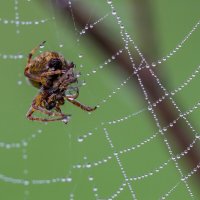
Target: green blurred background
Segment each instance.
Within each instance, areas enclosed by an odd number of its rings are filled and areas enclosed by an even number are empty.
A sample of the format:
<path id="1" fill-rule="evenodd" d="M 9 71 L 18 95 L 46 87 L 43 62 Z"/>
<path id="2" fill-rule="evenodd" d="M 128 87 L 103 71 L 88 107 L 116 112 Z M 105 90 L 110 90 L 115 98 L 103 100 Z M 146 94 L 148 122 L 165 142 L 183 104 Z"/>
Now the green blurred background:
<path id="1" fill-rule="evenodd" d="M 151 136 L 158 131 L 151 114 L 147 110 L 120 123 L 102 126 L 102 123 L 122 118 L 147 107 L 144 97 L 139 95 L 138 89 L 130 81 L 112 97 L 107 97 L 128 77 L 114 68 L 116 68 L 114 61 L 106 65 L 103 70 L 98 70 L 96 74 L 91 73 L 93 69 L 104 63 L 110 57 L 101 51 L 90 38 L 87 33 L 79 38 L 75 29 L 79 29 L 75 21 L 75 26 L 69 22 L 65 23 L 55 14 L 54 9 L 41 1 L 15 0 L 9 0 L 1 2 L 0 11 L 0 30 L 1 34 L 0 43 L 0 64 L 1 68 L 0 79 L 0 89 L 1 93 L 0 104 L 0 159 L 0 200 L 41 200 L 46 199 L 51 200 L 78 199 L 76 200 L 108 199 L 116 192 L 124 181 L 122 172 L 113 153 L 138 144 Z M 29 121 L 24 117 L 34 97 L 38 91 L 29 84 L 23 75 L 23 71 L 26 64 L 26 56 L 30 50 L 44 40 L 48 41 L 42 51 L 51 50 L 60 52 L 68 59 L 76 63 L 77 69 L 82 74 L 80 79 L 85 81 L 86 85 L 81 87 L 79 100 L 85 104 L 93 106 L 100 103 L 100 108 L 91 115 L 67 103 L 62 108 L 63 112 L 72 114 L 72 120 L 66 125 L 60 122 L 46 124 Z M 180 200 L 186 200 L 191 198 L 183 182 L 180 182 L 180 175 L 172 161 L 156 174 L 154 170 L 164 163 L 170 158 L 169 153 L 163 141 L 163 137 L 159 136 L 134 151 L 120 155 L 120 159 L 127 176 L 132 178 L 153 172 L 153 175 L 143 179 L 131 182 L 132 187 L 138 199 L 144 200 L 159 199 L 178 183 L 180 183 L 167 199 Z M 155 0 L 150 2 L 155 30 L 158 55 L 155 60 L 161 58 L 170 52 L 185 36 L 199 20 L 199 14 L 200 2 L 196 0 L 192 1 L 179 1 Z M 173 90 L 189 77 L 199 64 L 199 41 L 200 31 L 197 30 L 180 50 L 163 65 L 158 66 L 158 70 L 163 83 L 169 91 Z M 137 19 L 133 20 L 134 5 L 138 1 L 113 1 L 117 12 L 121 18 L 126 29 L 142 50 L 144 45 L 138 30 Z M 199 87 L 200 82 L 197 77 L 190 84 L 174 97 L 183 111 L 189 110 L 200 98 Z M 100 18 L 109 13 L 110 9 L 106 1 L 94 1 L 89 0 L 83 1 L 87 6 L 88 12 Z M 118 25 L 111 14 L 100 23 L 112 28 L 112 38 L 117 41 L 123 46 Z M 200 199 L 199 187 L 194 175 L 187 181 L 196 199 Z M 199 113 L 198 109 L 187 117 L 198 132 L 199 129 Z M 124 200 L 133 199 L 127 185 L 115 199 Z M 114 145 L 113 150 L 106 139 L 104 127 L 106 128 Z M 12 20 L 31 21 L 32 25 L 15 24 Z M 113 156 L 109 161 L 104 160 L 104 164 L 93 166 L 94 162 L 107 158 Z M 78 138 L 91 132 L 92 136 L 87 137 L 83 142 L 78 142 Z M 9 59 L 10 54 L 23 55 L 22 59 Z M 183 174 L 187 174 L 186 167 L 182 165 Z M 109 98 L 105 103 L 101 103 L 104 98 Z M 84 168 L 77 168 L 80 165 L 86 164 Z M 68 178 L 63 183 L 61 178 Z M 46 19 L 45 24 L 40 21 Z M 86 76 L 89 72 L 92 76 Z M 98 193 L 98 198 L 94 196 Z"/>

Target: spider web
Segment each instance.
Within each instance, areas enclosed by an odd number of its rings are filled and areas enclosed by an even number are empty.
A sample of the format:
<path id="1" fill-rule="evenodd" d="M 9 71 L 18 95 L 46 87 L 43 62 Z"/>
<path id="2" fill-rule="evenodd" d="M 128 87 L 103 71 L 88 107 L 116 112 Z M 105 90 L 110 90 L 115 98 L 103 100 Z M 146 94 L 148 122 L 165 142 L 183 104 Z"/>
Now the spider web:
<path id="1" fill-rule="evenodd" d="M 167 37 L 164 33 L 166 50 L 161 51 L 161 57 L 150 63 L 140 48 L 135 31 L 131 29 L 129 4 L 115 1 L 86 1 L 90 15 L 84 27 L 79 27 L 74 15 L 75 1 L 65 1 L 65 6 L 69 7 L 71 13 L 66 31 L 55 13 L 53 7 L 44 11 L 40 4 L 30 0 L 14 0 L 5 2 L 0 9 L 1 44 L 0 59 L 2 72 L 1 77 L 1 86 L 2 96 L 1 100 L 0 153 L 1 157 L 0 174 L 1 199 L 145 199 L 198 199 L 200 195 L 196 186 L 195 181 L 198 176 L 199 163 L 192 168 L 182 164 L 190 152 L 199 145 L 198 123 L 200 100 L 198 92 L 200 66 L 198 57 L 199 21 L 196 9 L 197 5 L 186 5 L 187 9 L 193 9 L 193 13 L 186 13 L 178 6 L 172 9 L 167 3 L 155 3 L 154 7 L 167 9 L 164 13 L 157 13 L 159 19 L 163 18 L 161 25 L 163 32 L 173 36 Z M 28 84 L 23 75 L 26 57 L 30 50 L 43 40 L 47 40 L 47 44 L 40 51 L 52 50 L 61 52 L 68 59 L 74 62 L 81 73 L 80 82 L 80 101 L 88 105 L 98 105 L 97 111 L 88 114 L 71 105 L 62 106 L 63 112 L 72 114 L 72 118 L 68 126 L 58 122 L 45 124 L 25 120 L 25 114 L 33 98 L 38 92 Z M 102 54 L 91 39 L 88 33 L 102 25 L 112 26 L 114 41 L 118 41 L 120 45 L 119 49 L 110 57 Z M 182 152 L 168 136 L 172 128 L 181 121 L 191 130 L 191 142 Z M 165 125 L 156 110 L 166 99 L 170 102 L 178 114 L 173 120 Z M 152 101 L 141 74 L 142 70 L 147 70 L 150 75 L 156 82 L 156 86 L 163 92 L 159 98 Z M 113 70 L 119 57 L 124 55 L 128 55 L 131 71 L 128 75 L 123 73 L 119 76 L 117 70 Z M 171 80 L 165 82 L 155 73 L 156 69 L 162 72 Z M 174 22 L 169 26 L 168 21 L 180 12 L 176 20 L 182 22 L 179 26 Z M 138 88 L 132 84 L 134 79 L 139 85 L 139 89 L 143 96 L 138 95 Z M 95 21 L 90 21 L 94 15 L 101 16 Z M 169 7 L 170 16 L 164 17 L 167 11 Z M 140 61 L 137 65 L 135 60 L 136 54 Z"/>

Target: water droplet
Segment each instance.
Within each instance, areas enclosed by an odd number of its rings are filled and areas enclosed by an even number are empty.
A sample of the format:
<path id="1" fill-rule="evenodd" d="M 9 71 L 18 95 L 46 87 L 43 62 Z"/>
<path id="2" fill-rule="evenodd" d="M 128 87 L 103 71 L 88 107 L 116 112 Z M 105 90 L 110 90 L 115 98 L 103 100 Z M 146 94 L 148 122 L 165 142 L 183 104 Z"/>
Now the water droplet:
<path id="1" fill-rule="evenodd" d="M 40 49 L 44 48 L 44 44 L 41 44 L 40 47 Z"/>
<path id="2" fill-rule="evenodd" d="M 81 58 L 83 57 L 83 54 L 79 54 L 78 57 Z"/>
<path id="3" fill-rule="evenodd" d="M 24 182 L 25 187 L 26 186 L 29 185 L 29 181 L 27 180 L 25 181 Z"/>
<path id="4" fill-rule="evenodd" d="M 72 182 L 72 178 L 71 177 L 67 177 L 66 180 L 68 182 Z"/>
<path id="5" fill-rule="evenodd" d="M 172 127 L 173 127 L 173 123 L 170 123 L 169 126 Z"/>
<path id="6" fill-rule="evenodd" d="M 71 117 L 67 116 L 62 120 L 63 121 L 61 122 L 68 123 L 70 118 Z"/>
<path id="7" fill-rule="evenodd" d="M 151 111 L 152 110 L 152 106 L 148 106 L 148 110 Z"/>
<path id="8" fill-rule="evenodd" d="M 112 15 L 116 15 L 116 11 L 114 9 L 112 12 Z"/>
<path id="9" fill-rule="evenodd" d="M 79 136 L 77 140 L 79 141 L 77 142 L 83 142 L 83 137 L 81 136 Z"/>
<path id="10" fill-rule="evenodd" d="M 86 84 L 86 82 L 84 82 L 83 81 L 82 86 L 85 86 Z"/>
<path id="11" fill-rule="evenodd" d="M 79 78 L 81 76 L 80 73 L 78 73 L 74 75 L 76 76 L 74 77 Z"/>
<path id="12" fill-rule="evenodd" d="M 29 144 L 25 141 L 22 141 L 22 145 L 25 147 Z"/>
<path id="13" fill-rule="evenodd" d="M 165 126 L 163 129 L 164 132 L 168 130 L 167 129 Z"/>
<path id="14" fill-rule="evenodd" d="M 42 133 L 42 130 L 40 129 L 37 130 L 38 133 Z"/>
<path id="15" fill-rule="evenodd" d="M 79 169 L 82 167 L 81 164 L 77 164 L 75 167 Z"/>
<path id="16" fill-rule="evenodd" d="M 93 133 L 92 132 L 88 132 L 88 136 L 91 136 Z"/>
<path id="17" fill-rule="evenodd" d="M 17 83 L 18 85 L 22 85 L 22 81 L 20 79 Z"/>
<path id="18" fill-rule="evenodd" d="M 89 181 L 93 181 L 95 179 L 91 176 L 89 176 L 88 179 Z"/>
<path id="19" fill-rule="evenodd" d="M 151 67 L 155 67 L 156 65 L 156 63 L 154 61 L 151 65 L 153 66 Z"/>
<path id="20" fill-rule="evenodd" d="M 86 33 L 85 29 L 83 29 L 81 33 L 81 35 Z"/>
<path id="21" fill-rule="evenodd" d="M 91 168 L 91 164 L 89 163 L 87 163 L 86 166 L 86 168 Z"/>

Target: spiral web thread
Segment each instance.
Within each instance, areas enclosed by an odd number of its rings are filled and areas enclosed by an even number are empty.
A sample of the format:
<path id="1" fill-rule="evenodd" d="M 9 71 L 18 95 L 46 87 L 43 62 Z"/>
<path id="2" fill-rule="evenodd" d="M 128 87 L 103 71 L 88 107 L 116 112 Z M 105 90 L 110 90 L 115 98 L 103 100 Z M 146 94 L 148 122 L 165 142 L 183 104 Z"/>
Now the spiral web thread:
<path id="1" fill-rule="evenodd" d="M 109 12 L 103 14 L 97 21 L 86 25 L 80 32 L 76 26 L 76 22 L 73 17 L 73 2 L 67 1 L 65 2 L 71 9 L 71 16 L 74 23 L 74 29 L 77 40 L 77 45 L 80 45 L 80 41 L 83 40 L 89 29 L 95 28 L 98 24 L 103 23 L 109 18 L 115 19 L 120 31 L 120 35 L 123 45 L 116 53 L 97 66 L 92 67 L 85 75 L 88 78 L 93 77 L 109 66 L 120 54 L 127 53 L 132 64 L 133 73 L 120 82 L 107 96 L 101 98 L 97 104 L 99 109 L 116 97 L 123 88 L 127 86 L 131 79 L 136 78 L 144 95 L 147 106 L 136 111 L 127 114 L 123 116 L 105 121 L 103 120 L 96 126 L 87 127 L 89 131 L 80 134 L 77 140 L 78 144 L 82 144 L 88 140 L 93 140 L 94 136 L 100 132 L 104 137 L 108 147 L 110 148 L 109 154 L 100 159 L 90 161 L 86 154 L 79 163 L 73 163 L 70 170 L 62 177 L 53 177 L 49 179 L 34 179 L 15 177 L 10 176 L 0 171 L 0 181 L 14 184 L 24 185 L 24 199 L 28 199 L 29 195 L 29 190 L 26 186 L 34 185 L 38 185 L 62 183 L 73 184 L 75 185 L 67 198 L 71 200 L 76 199 L 76 192 L 74 188 L 78 184 L 73 182 L 73 175 L 86 170 L 89 175 L 87 181 L 91 183 L 91 192 L 94 199 L 117 199 L 126 190 L 130 195 L 130 199 L 138 199 L 138 194 L 134 184 L 142 180 L 147 179 L 160 173 L 171 164 L 174 166 L 179 178 L 177 182 L 165 191 L 160 197 L 160 199 L 170 199 L 170 195 L 178 189 L 180 185 L 184 185 L 186 191 L 190 199 L 195 199 L 192 189 L 189 183 L 190 177 L 195 175 L 200 167 L 200 163 L 189 172 L 185 174 L 178 163 L 198 142 L 200 138 L 199 134 L 188 119 L 190 115 L 200 108 L 200 101 L 197 102 L 186 111 L 182 111 L 174 98 L 175 95 L 180 93 L 197 79 L 200 71 L 200 65 L 196 67 L 190 75 L 179 85 L 171 91 L 168 91 L 153 71 L 154 68 L 159 67 L 178 52 L 181 48 L 185 48 L 185 44 L 190 39 L 194 32 L 199 31 L 200 20 L 195 24 L 182 40 L 165 56 L 152 63 L 148 63 L 139 48 L 135 43 L 133 38 L 128 34 L 122 20 L 116 11 L 114 3 L 110 0 L 104 2 Z M 123 156 L 141 149 L 146 145 L 155 141 L 159 137 L 161 137 L 169 154 L 169 158 L 159 165 L 143 174 L 136 176 L 135 175 L 129 176 L 124 165 L 122 157 Z M 119 126 L 127 121 L 139 117 L 147 112 L 151 114 L 158 130 L 149 136 L 137 143 L 133 142 L 132 146 L 128 146 L 121 149 L 116 148 L 112 138 L 115 137 L 111 133 L 110 127 Z M 106 196 L 102 196 L 103 192 L 98 187 L 98 179 L 92 175 L 93 169 L 107 165 L 111 162 L 115 162 L 121 174 L 122 180 L 117 189 Z M 179 120 L 183 120 L 191 130 L 194 135 L 192 143 L 182 152 L 178 154 L 174 154 L 171 146 L 166 136 L 167 131 L 176 124 Z M 21 34 L 20 28 L 23 26 L 43 26 L 49 22 L 55 23 L 55 17 L 47 18 L 33 21 L 29 20 L 22 21 L 18 6 L 26 1 L 13 0 L 14 14 L 14 19 L 7 19 L 0 15 L 0 23 L 5 26 L 15 26 L 16 32 L 13 34 Z M 155 114 L 155 108 L 167 98 L 170 100 L 179 114 L 177 118 L 164 127 L 161 126 L 159 117 Z M 155 102 L 151 102 L 145 87 L 138 72 L 144 68 L 148 69 L 151 75 L 157 82 L 157 86 L 163 90 L 164 95 L 159 98 Z M 11 143 L 0 141 L 0 148 L 4 149 L 8 151 L 12 149 L 18 149 L 22 150 L 22 158 L 26 161 L 28 156 L 27 149 L 31 142 L 37 138 L 43 133 L 42 129 L 38 129 L 35 133 L 16 142 Z M 9 60 L 13 59 L 17 60 L 26 59 L 26 55 L 15 53 L 7 54 L 1 51 L 0 59 Z M 129 47 L 133 47 L 141 58 L 141 62 L 139 66 L 135 66 L 134 62 L 134 58 Z M 61 50 L 64 46 L 63 42 L 57 41 L 58 46 Z M 77 58 L 82 59 L 83 57 L 82 53 L 79 53 Z M 23 83 L 21 79 L 16 83 L 20 86 Z M 29 0 L 25 3 L 30 3 L 30 10 L 33 2 Z M 28 169 L 24 169 L 24 174 L 28 174 Z"/>

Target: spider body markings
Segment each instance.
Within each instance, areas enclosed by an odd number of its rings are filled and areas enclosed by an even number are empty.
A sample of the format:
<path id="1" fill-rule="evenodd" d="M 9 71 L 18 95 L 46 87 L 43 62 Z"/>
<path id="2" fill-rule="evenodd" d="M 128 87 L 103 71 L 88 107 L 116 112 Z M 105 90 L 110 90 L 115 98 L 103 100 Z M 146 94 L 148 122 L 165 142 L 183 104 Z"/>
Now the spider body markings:
<path id="1" fill-rule="evenodd" d="M 92 107 L 86 106 L 77 101 L 76 99 L 79 95 L 79 91 L 78 87 L 69 86 L 73 83 L 77 82 L 77 76 L 74 72 L 75 65 L 71 62 L 66 61 L 64 57 L 60 54 L 56 52 L 49 52 L 51 51 L 44 52 L 32 59 L 33 54 L 38 50 L 40 46 L 46 42 L 43 42 L 42 44 L 33 49 L 30 53 L 28 57 L 28 61 L 24 71 L 25 76 L 28 78 L 32 85 L 40 90 L 38 94 L 34 99 L 29 110 L 26 115 L 29 120 L 44 121 L 42 122 L 57 121 L 61 120 L 66 123 L 70 120 L 69 119 L 70 115 L 63 114 L 60 108 L 60 106 L 64 105 L 65 101 L 66 100 L 79 107 L 83 110 L 90 112 L 96 109 L 96 107 Z M 35 111 L 38 111 L 49 116 L 56 117 L 54 118 L 45 118 L 32 116 Z M 66 95 L 66 91 L 70 89 L 71 88 L 76 92 L 72 95 Z"/>
<path id="2" fill-rule="evenodd" d="M 44 52 L 32 59 L 33 54 L 38 50 L 40 46 L 44 45 L 45 41 L 44 42 L 35 48 L 31 51 L 28 57 L 28 60 L 24 73 L 29 79 L 29 80 L 33 86 L 39 88 L 42 86 L 47 87 L 51 87 L 52 85 L 52 80 L 56 78 L 59 75 L 66 72 L 69 69 L 74 67 L 74 64 L 71 62 L 67 62 L 62 55 L 56 52 L 49 52 L 51 51 Z"/>

